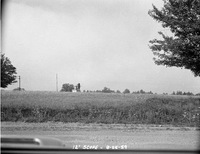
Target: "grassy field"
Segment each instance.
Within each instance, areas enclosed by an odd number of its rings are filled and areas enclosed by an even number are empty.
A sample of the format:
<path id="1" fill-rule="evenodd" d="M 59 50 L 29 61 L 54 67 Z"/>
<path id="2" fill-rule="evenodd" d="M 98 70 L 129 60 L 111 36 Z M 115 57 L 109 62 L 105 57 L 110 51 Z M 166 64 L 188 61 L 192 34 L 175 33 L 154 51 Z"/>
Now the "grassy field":
<path id="1" fill-rule="evenodd" d="M 200 127 L 200 97 L 194 96 L 178 96 L 135 94 L 115 94 L 93 93 L 76 93 L 54 92 L 39 92 L 23 91 L 19 92 L 15 91 L 1 91 L 1 121 L 44 122 L 52 121 L 55 122 L 70 122 L 93 123 L 111 123 L 138 124 L 168 124 L 178 126 L 193 126 Z"/>

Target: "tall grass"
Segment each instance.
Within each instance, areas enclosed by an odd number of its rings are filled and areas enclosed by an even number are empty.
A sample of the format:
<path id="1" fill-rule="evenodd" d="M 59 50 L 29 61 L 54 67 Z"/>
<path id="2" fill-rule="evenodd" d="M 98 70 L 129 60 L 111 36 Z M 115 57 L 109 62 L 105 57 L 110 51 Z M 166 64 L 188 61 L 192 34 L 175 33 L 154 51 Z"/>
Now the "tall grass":
<path id="1" fill-rule="evenodd" d="M 129 124 L 127 123 L 136 124 L 168 124 L 180 126 L 200 126 L 200 97 L 174 96 L 157 95 L 137 94 L 114 94 L 92 93 L 72 93 L 50 92 L 24 92 L 2 91 L 1 116 L 1 121 L 13 121 L 36 122 L 58 121 L 63 122 L 72 122 L 95 123 L 122 123 Z"/>

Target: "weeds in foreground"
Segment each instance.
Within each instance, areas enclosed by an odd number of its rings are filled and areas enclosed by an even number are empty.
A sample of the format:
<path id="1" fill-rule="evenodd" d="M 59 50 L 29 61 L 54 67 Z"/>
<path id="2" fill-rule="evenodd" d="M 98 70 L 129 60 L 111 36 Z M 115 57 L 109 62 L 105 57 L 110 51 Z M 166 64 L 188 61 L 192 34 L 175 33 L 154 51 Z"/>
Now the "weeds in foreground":
<path id="1" fill-rule="evenodd" d="M 1 121 L 11 121 L 34 122 L 46 122 L 50 121 L 59 122 L 71 122 L 94 123 L 108 123 L 143 124 L 168 124 L 178 126 L 193 126 L 200 127 L 200 99 L 197 97 L 189 97 L 179 98 L 154 96 L 139 96 L 135 96 L 127 95 L 127 99 L 125 95 L 94 95 L 90 94 L 88 98 L 82 94 L 77 97 L 72 94 L 63 96 L 54 94 L 54 100 L 52 95 L 37 93 L 35 94 L 40 94 L 32 98 L 33 94 L 31 93 L 25 95 L 22 101 L 20 103 L 20 97 L 9 94 L 9 98 L 4 96 L 2 101 L 7 100 L 1 104 Z M 52 102 L 56 100 L 60 100 L 62 97 L 66 101 L 72 101 L 64 106 L 62 99 L 62 103 L 52 104 Z M 29 100 L 33 101 L 31 105 L 24 103 Z M 51 99 L 51 103 L 46 102 L 44 106 L 44 102 Z M 39 104 L 40 101 L 43 104 Z"/>

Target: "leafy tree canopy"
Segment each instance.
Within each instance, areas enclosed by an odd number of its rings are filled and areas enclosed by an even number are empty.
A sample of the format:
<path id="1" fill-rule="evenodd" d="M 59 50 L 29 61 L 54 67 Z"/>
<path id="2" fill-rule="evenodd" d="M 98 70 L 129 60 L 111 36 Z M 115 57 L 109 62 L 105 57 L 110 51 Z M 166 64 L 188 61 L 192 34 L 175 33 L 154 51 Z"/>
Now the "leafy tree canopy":
<path id="1" fill-rule="evenodd" d="M 153 5 L 153 9 L 149 11 L 149 14 L 152 18 L 161 23 L 164 28 L 169 28 L 173 34 L 173 36 L 167 36 L 160 32 L 159 33 L 163 39 L 161 40 L 155 39 L 150 41 L 151 44 L 150 47 L 154 54 L 155 55 L 154 60 L 157 65 L 163 65 L 167 66 L 172 67 L 172 66 L 179 67 L 191 70 L 195 76 L 200 76 L 200 0 L 164 0 L 164 7 L 160 10 Z"/>
<path id="2" fill-rule="evenodd" d="M 72 84 L 66 83 L 62 85 L 61 93 L 62 92 L 72 92 L 73 88 L 74 90 L 74 85 Z"/>
<path id="3" fill-rule="evenodd" d="M 117 90 L 116 93 L 121 93 L 120 90 Z"/>
<path id="4" fill-rule="evenodd" d="M 102 91 L 104 93 L 114 93 L 114 91 L 109 88 L 105 87 L 104 88 Z"/>
<path id="5" fill-rule="evenodd" d="M 1 54 L 1 87 L 4 88 L 5 88 L 10 84 L 17 82 L 16 79 L 16 75 L 15 77 L 16 72 L 16 68 L 12 65 L 10 60 L 3 54 Z"/>
<path id="6" fill-rule="evenodd" d="M 122 92 L 125 94 L 130 93 L 130 90 L 128 89 L 126 89 Z"/>

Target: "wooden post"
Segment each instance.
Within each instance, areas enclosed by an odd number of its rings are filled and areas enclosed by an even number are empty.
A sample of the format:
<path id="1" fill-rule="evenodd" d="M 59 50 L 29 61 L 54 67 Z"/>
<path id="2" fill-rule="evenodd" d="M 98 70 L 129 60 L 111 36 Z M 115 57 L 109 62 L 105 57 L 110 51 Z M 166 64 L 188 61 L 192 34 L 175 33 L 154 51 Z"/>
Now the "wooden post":
<path id="1" fill-rule="evenodd" d="M 21 79 L 19 75 L 19 91 L 21 91 Z"/>

